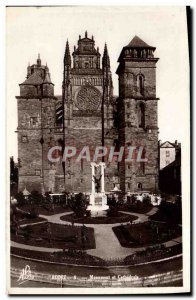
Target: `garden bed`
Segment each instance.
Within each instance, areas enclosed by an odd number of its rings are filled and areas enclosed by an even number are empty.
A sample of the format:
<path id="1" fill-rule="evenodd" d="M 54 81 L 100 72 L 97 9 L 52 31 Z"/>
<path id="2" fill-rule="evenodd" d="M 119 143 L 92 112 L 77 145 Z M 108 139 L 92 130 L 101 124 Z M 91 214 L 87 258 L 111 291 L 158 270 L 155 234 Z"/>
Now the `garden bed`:
<path id="1" fill-rule="evenodd" d="M 28 218 L 20 220 L 22 221 L 18 220 L 17 224 L 19 225 L 32 224 L 40 222 L 45 222 L 43 221 L 47 222 L 48 221 L 44 218 L 40 217 L 35 217 L 37 218 L 30 219 Z"/>
<path id="2" fill-rule="evenodd" d="M 26 204 L 18 206 L 18 208 L 26 212 L 32 212 L 39 215 L 52 215 L 67 212 L 71 211 L 71 209 L 64 205 L 56 204 L 37 204 L 32 204 L 28 203 L 30 204 Z"/>
<path id="3" fill-rule="evenodd" d="M 69 215 L 63 216 L 60 218 L 61 220 L 66 221 L 73 223 L 88 224 L 109 224 L 122 223 L 131 222 L 137 219 L 137 217 L 135 216 L 122 213 L 120 213 L 118 212 L 116 216 L 97 217 L 93 217 L 95 218 L 89 216 L 81 217 L 76 216 L 74 213 Z"/>
<path id="4" fill-rule="evenodd" d="M 100 258 L 89 255 L 84 251 L 78 250 L 71 250 L 69 249 L 65 251 L 44 252 L 31 250 L 22 249 L 14 247 L 11 247 L 11 255 L 15 255 L 31 259 L 35 259 L 43 261 L 60 263 L 77 264 L 85 265 L 92 264 L 92 265 L 97 264 L 103 264 L 103 260 Z"/>
<path id="5" fill-rule="evenodd" d="M 182 213 L 181 208 L 176 205 L 175 204 L 166 202 L 160 206 L 159 211 L 150 217 L 150 219 L 155 221 L 164 222 L 171 224 L 182 224 Z"/>
<path id="6" fill-rule="evenodd" d="M 100 258 L 89 255 L 84 251 L 72 250 L 61 251 L 48 253 L 48 252 L 35 251 L 11 247 L 11 255 L 14 255 L 31 259 L 39 260 L 45 262 L 72 264 L 91 266 L 98 266 L 102 267 L 113 266 L 127 266 L 132 265 L 132 266 L 140 264 L 165 259 L 179 255 L 182 253 L 182 246 L 183 245 L 179 244 L 168 248 L 162 246 L 156 247 L 150 247 L 143 251 L 138 252 L 135 254 L 130 255 L 123 259 L 104 260 Z M 155 266 L 152 274 L 160 272 L 160 268 L 157 268 L 155 264 Z M 150 269 L 149 265 L 145 265 L 142 267 L 141 274 L 144 268 Z M 172 262 L 169 264 L 172 265 Z M 160 265 L 163 266 L 163 264 Z"/>
<path id="7" fill-rule="evenodd" d="M 112 228 L 120 243 L 122 247 L 145 247 L 153 245 L 162 243 L 178 237 L 182 235 L 182 231 L 181 227 L 177 226 L 178 225 L 168 227 L 163 223 L 146 222 L 144 223 L 137 224 L 131 225 L 122 225 L 115 227 Z"/>
<path id="8" fill-rule="evenodd" d="M 181 254 L 182 254 L 182 244 L 178 244 L 170 247 L 166 247 L 163 245 L 159 245 L 146 248 L 145 250 L 139 251 L 134 254 L 127 256 L 124 260 L 125 264 L 137 264 L 144 263 L 148 262 L 155 261 L 171 257 Z"/>
<path id="9" fill-rule="evenodd" d="M 138 201 L 137 204 L 129 204 L 127 203 L 122 205 L 119 210 L 124 211 L 136 213 L 141 214 L 146 214 L 154 207 L 150 204 L 145 204 Z"/>
<path id="10" fill-rule="evenodd" d="M 94 249 L 95 247 L 94 229 L 85 227 L 78 226 L 66 225 L 55 224 L 47 222 L 47 223 L 32 225 L 34 226 L 28 225 L 19 229 L 16 234 L 11 234 L 11 240 L 22 244 L 40 247 L 54 248 L 61 249 Z"/>

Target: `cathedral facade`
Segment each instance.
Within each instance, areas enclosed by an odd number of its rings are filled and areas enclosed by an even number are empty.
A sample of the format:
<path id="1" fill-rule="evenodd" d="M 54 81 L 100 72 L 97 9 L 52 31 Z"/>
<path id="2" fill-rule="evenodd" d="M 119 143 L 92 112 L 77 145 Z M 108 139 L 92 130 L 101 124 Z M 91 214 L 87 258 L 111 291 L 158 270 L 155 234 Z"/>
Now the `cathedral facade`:
<path id="1" fill-rule="evenodd" d="M 59 193 L 63 191 L 72 192 L 91 192 L 91 169 L 90 162 L 83 158 L 77 161 L 76 157 L 87 145 L 90 150 L 90 155 L 95 151 L 96 147 L 104 147 L 108 150 L 112 148 L 118 154 L 121 148 L 127 149 L 133 147 L 135 155 L 142 146 L 141 160 L 133 159 L 127 163 L 124 157 L 120 161 L 117 154 L 110 162 L 105 157 L 105 189 L 107 193 L 117 187 L 124 192 L 135 192 L 141 190 L 155 191 L 158 184 L 158 139 L 156 81 L 156 63 L 158 59 L 154 57 L 155 47 L 149 46 L 136 35 L 127 46 L 123 47 L 118 60 L 119 65 L 116 72 L 119 79 L 119 97 L 113 95 L 112 73 L 110 67 L 110 59 L 106 44 L 102 58 L 99 49 L 95 47 L 94 37 L 89 37 L 86 31 L 84 38 L 79 37 L 77 48 L 75 45 L 71 56 L 68 41 L 65 48 L 62 96 L 54 96 L 54 85 L 51 78 L 48 66 L 42 64 L 39 55 L 36 64 L 27 67 L 27 76 L 25 81 L 20 84 L 20 96 L 16 96 L 18 103 L 18 156 L 20 161 L 19 168 L 19 191 L 26 189 L 29 191 L 36 190 L 43 192 Z M 57 146 L 62 149 L 62 153 L 56 152 L 56 157 L 60 156 L 66 148 L 76 148 L 76 155 L 69 158 L 64 161 L 51 162 L 48 158 L 48 153 L 51 148 Z"/>

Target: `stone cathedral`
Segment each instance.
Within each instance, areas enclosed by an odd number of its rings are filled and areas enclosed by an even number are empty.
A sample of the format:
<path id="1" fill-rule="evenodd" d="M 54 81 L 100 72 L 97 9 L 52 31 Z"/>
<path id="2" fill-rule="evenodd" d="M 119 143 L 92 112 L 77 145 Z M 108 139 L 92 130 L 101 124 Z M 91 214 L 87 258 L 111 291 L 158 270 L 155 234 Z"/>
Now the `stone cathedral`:
<path id="1" fill-rule="evenodd" d="M 110 162 L 106 161 L 105 176 L 105 189 L 108 193 L 116 187 L 123 192 L 134 192 L 142 190 L 156 191 L 158 181 L 158 136 L 157 113 L 156 78 L 156 64 L 159 59 L 154 57 L 154 52 L 156 48 L 149 45 L 136 36 L 132 39 L 128 45 L 123 47 L 118 60 L 118 67 L 116 72 L 119 80 L 119 96 L 114 96 L 109 54 L 106 43 L 102 57 L 95 44 L 94 37 L 89 37 L 86 31 L 84 38 L 80 36 L 71 56 L 68 42 L 66 43 L 64 59 L 64 68 L 62 84 L 62 95 L 54 96 L 54 85 L 47 65 L 43 65 L 39 54 L 35 64 L 28 66 L 26 80 L 20 84 L 20 96 L 16 96 L 18 107 L 18 141 L 19 173 L 19 191 L 23 191 L 26 187 L 28 191 L 36 190 L 43 192 L 60 193 L 64 191 L 71 192 L 91 192 L 91 171 L 90 162 L 84 159 L 78 161 L 74 156 L 64 162 L 60 161 L 55 163 L 48 160 L 48 150 L 59 144 L 64 150 L 66 146 L 76 147 L 78 151 L 87 145 L 92 153 L 96 146 L 114 147 L 117 153 L 121 146 L 126 147 L 134 146 L 136 152 L 139 146 L 143 147 L 142 156 L 146 161 L 133 160 L 127 163 L 124 159 L 118 162 L 118 156 Z"/>

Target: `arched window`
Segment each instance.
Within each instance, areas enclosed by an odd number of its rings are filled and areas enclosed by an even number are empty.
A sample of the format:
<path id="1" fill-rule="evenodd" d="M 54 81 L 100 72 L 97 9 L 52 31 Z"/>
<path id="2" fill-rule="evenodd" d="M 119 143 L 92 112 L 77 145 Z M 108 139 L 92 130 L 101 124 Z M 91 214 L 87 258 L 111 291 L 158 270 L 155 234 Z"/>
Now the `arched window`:
<path id="1" fill-rule="evenodd" d="M 139 75 L 138 80 L 139 80 L 138 84 L 139 88 L 139 93 L 142 95 L 144 95 L 144 79 L 142 75 Z"/>
<path id="2" fill-rule="evenodd" d="M 141 102 L 139 105 L 138 110 L 138 124 L 139 128 L 145 128 L 145 107 L 144 103 Z"/>

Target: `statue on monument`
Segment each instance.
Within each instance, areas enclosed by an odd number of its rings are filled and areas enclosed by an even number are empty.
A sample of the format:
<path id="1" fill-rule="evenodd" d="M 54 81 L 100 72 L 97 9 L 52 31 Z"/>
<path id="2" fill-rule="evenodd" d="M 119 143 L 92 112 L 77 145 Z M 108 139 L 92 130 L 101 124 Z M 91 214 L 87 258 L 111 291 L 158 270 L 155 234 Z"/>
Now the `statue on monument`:
<path id="1" fill-rule="evenodd" d="M 96 176 L 93 176 L 95 185 L 95 189 L 98 194 L 100 191 L 101 184 L 100 183 L 102 175 L 102 173 L 98 179 Z"/>
<path id="2" fill-rule="evenodd" d="M 107 204 L 107 197 L 105 193 L 104 184 L 104 173 L 105 163 L 101 163 L 97 164 L 93 162 L 91 163 L 92 175 L 92 190 L 90 196 L 90 203 L 87 209 L 91 212 L 91 216 L 97 217 L 98 216 L 106 216 L 106 211 L 110 208 Z"/>

